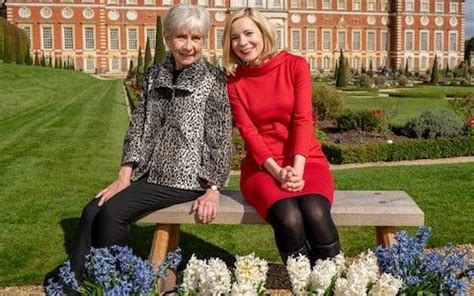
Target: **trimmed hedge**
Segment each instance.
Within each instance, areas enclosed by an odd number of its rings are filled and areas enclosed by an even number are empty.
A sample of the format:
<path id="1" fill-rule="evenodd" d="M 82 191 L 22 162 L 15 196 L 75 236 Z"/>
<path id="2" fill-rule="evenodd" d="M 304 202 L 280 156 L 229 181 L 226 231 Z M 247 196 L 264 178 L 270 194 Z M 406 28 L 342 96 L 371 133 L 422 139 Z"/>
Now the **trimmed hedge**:
<path id="1" fill-rule="evenodd" d="M 28 39 L 25 32 L 21 29 L 15 25 L 11 24 L 4 19 L 0 17 L 0 60 L 3 60 L 4 63 L 9 63 L 14 62 L 18 64 L 24 64 L 30 54 L 29 51 L 29 46 Z"/>
<path id="2" fill-rule="evenodd" d="M 432 159 L 474 155 L 474 136 L 466 136 L 468 137 L 446 138 L 440 138 L 425 140 L 415 140 L 399 142 L 379 144 L 365 144 L 361 145 L 349 144 L 345 144 L 323 143 L 323 151 L 331 164 L 342 164 L 371 162 L 411 160 L 420 159 Z"/>
<path id="3" fill-rule="evenodd" d="M 322 149 L 331 164 L 347 164 L 351 163 L 384 162 L 423 159 L 433 159 L 466 156 L 474 156 L 474 135 L 469 136 L 452 138 L 421 139 L 399 142 L 379 144 L 337 144 L 330 142 L 326 143 L 322 142 Z M 234 145 L 234 154 L 232 160 L 232 170 L 239 170 L 241 161 L 245 155 L 243 142 L 238 133 L 234 133 L 233 137 Z"/>

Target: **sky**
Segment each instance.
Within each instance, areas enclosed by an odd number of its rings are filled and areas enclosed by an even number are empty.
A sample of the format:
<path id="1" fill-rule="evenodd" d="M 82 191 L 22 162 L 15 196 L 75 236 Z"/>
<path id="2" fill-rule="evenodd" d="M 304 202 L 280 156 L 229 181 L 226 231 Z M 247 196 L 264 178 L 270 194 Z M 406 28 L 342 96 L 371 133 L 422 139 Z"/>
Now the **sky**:
<path id="1" fill-rule="evenodd" d="M 469 39 L 470 37 L 474 37 L 474 0 L 466 0 L 465 3 L 466 3 L 465 10 L 466 23 L 465 32 L 466 39 Z"/>

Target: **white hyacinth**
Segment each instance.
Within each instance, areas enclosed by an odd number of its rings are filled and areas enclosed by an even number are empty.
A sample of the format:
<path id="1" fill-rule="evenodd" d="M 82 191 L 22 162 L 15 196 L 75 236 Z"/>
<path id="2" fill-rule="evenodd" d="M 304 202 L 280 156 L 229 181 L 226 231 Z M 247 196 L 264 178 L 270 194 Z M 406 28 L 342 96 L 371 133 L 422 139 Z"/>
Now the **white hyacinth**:
<path id="1" fill-rule="evenodd" d="M 216 258 L 212 258 L 208 260 L 206 268 L 204 273 L 200 276 L 199 291 L 199 295 L 204 295 L 208 296 L 217 295 L 228 295 L 230 291 L 231 287 L 231 274 L 226 265 L 225 262 L 220 259 Z"/>
<path id="2" fill-rule="evenodd" d="M 266 261 L 257 257 L 256 258 L 253 252 L 252 254 L 245 256 L 236 256 L 235 269 L 235 277 L 239 285 L 250 283 L 255 289 L 263 290 L 266 280 L 266 276 L 268 269 L 268 265 Z"/>
<path id="3" fill-rule="evenodd" d="M 292 290 L 295 295 L 305 295 L 308 287 L 310 274 L 311 274 L 311 267 L 309 259 L 305 256 L 300 254 L 298 257 L 292 257 L 288 258 L 287 265 L 287 269 L 289 277 L 291 282 Z"/>
<path id="4" fill-rule="evenodd" d="M 345 267 L 346 261 L 345 257 L 343 253 L 344 252 L 340 252 L 339 254 L 335 256 L 332 260 L 333 260 L 336 266 L 338 276 L 345 270 L 346 266 Z"/>
<path id="5" fill-rule="evenodd" d="M 329 258 L 325 260 L 317 260 L 313 269 L 310 276 L 309 280 L 313 288 L 316 295 L 324 295 L 325 292 L 330 285 L 332 280 L 334 276 L 337 276 L 339 271 L 339 267 L 333 259 Z M 338 260 L 342 260 L 339 257 Z"/>
<path id="6" fill-rule="evenodd" d="M 252 283 L 248 282 L 244 283 L 238 283 L 236 282 L 232 285 L 231 296 L 257 296 L 258 294 L 257 290 L 255 288 Z"/>
<path id="7" fill-rule="evenodd" d="M 206 273 L 207 267 L 205 260 L 201 260 L 196 258 L 194 253 L 191 258 L 188 262 L 185 270 L 183 276 L 183 282 L 181 287 L 185 294 L 197 293 L 201 281 L 201 277 Z"/>
<path id="8" fill-rule="evenodd" d="M 396 296 L 401 288 L 403 284 L 403 282 L 389 274 L 383 273 L 373 287 L 369 293 L 369 296 Z"/>

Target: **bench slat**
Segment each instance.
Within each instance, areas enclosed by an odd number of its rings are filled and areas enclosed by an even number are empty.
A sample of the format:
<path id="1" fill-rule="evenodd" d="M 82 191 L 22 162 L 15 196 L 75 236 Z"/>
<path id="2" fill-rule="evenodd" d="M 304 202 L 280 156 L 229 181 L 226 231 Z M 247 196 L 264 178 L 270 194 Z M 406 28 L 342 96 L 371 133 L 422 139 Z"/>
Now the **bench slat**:
<path id="1" fill-rule="evenodd" d="M 336 224 L 340 226 L 420 226 L 424 224 L 424 213 L 405 191 L 336 191 L 335 200 L 331 213 Z M 232 192 L 223 192 L 221 195 L 219 208 L 217 217 L 211 224 L 265 224 L 253 207 L 244 202 L 244 201 L 239 191 Z M 150 213 L 137 221 L 143 223 L 164 224 L 194 224 L 199 222 L 195 214 L 190 212 L 192 202 L 182 203 L 168 208 Z"/>

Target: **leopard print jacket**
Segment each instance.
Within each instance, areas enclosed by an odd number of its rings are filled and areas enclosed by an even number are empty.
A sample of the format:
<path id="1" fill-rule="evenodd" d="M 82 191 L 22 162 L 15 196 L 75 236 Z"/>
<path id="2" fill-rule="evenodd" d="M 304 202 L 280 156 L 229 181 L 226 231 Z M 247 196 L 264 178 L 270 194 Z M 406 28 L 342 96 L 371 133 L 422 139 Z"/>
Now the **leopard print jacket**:
<path id="1" fill-rule="evenodd" d="M 133 113 L 129 129 L 124 140 L 122 163 L 133 163 L 132 182 L 148 174 L 147 182 L 180 189 L 193 190 L 203 190 L 208 184 L 222 185 L 229 176 L 232 151 L 232 123 L 230 107 L 226 87 L 225 74 L 210 64 L 202 57 L 181 72 L 173 85 L 174 59 L 169 53 L 162 64 L 153 66 L 148 72 L 144 80 L 140 103 Z"/>

